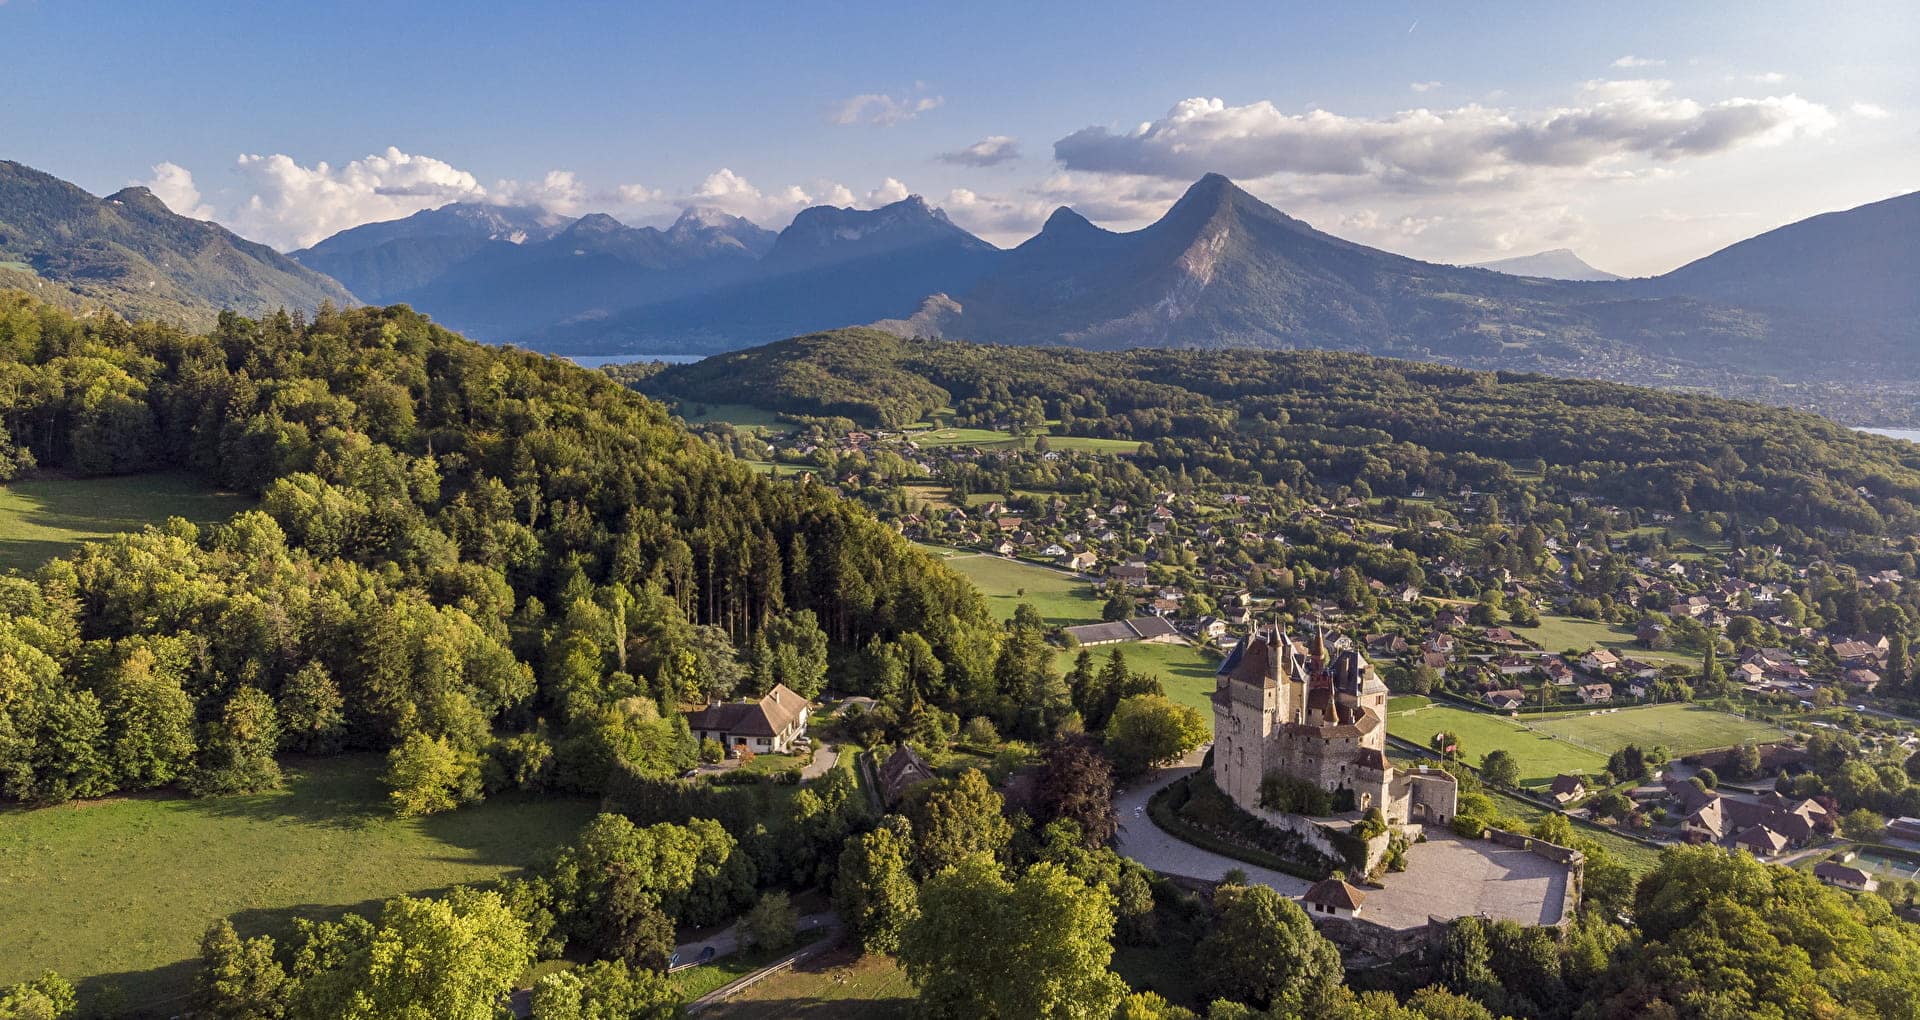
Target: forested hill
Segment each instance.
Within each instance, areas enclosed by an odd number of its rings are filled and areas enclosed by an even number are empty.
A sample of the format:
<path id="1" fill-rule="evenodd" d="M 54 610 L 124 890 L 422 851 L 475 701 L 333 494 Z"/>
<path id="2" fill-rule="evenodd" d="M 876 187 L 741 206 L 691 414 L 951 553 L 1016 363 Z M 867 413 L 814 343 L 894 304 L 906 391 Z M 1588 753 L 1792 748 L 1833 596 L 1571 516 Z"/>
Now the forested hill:
<path id="1" fill-rule="evenodd" d="M 260 507 L 205 533 L 184 522 L 91 546 L 30 578 L 0 578 L 0 796 L 41 801 L 182 783 L 201 792 L 270 786 L 273 751 L 406 747 L 446 764 L 434 796 L 477 798 L 486 757 L 488 784 L 597 792 L 616 760 L 655 776 L 685 768 L 694 752 L 678 707 L 767 686 L 774 671 L 817 690 L 829 655 L 884 658 L 903 640 L 917 674 L 919 704 L 998 713 L 993 667 L 1000 633 L 970 585 L 853 504 L 814 484 L 773 484 L 680 429 L 657 405 L 597 374 L 556 359 L 469 342 L 402 308 L 325 311 L 309 321 L 224 315 L 209 335 L 97 317 L 79 319 L 19 295 L 0 295 L 0 480 L 31 469 L 89 476 L 179 465 L 218 485 L 260 494 Z"/>
<path id="2" fill-rule="evenodd" d="M 258 316 L 282 308 L 312 308 L 327 300 L 342 305 L 357 304 L 352 294 L 333 279 L 302 266 L 266 246 L 243 239 L 215 223 L 177 215 L 144 187 L 131 187 L 101 199 L 65 181 L 17 163 L 0 160 L 0 287 L 19 287 L 47 301 L 80 311 L 104 308 L 130 318 L 159 318 L 193 328 L 209 328 L 223 307 Z"/>
<path id="3" fill-rule="evenodd" d="M 1102 352 L 903 339 L 875 330 L 844 330 L 803 337 L 668 369 L 641 384 L 651 392 L 697 402 L 747 404 L 802 416 L 842 415 L 867 426 L 897 427 L 949 403 L 960 421 L 983 424 L 1056 419 L 1065 434 L 1140 440 L 1143 463 L 1179 464 L 1233 480 L 1360 479 L 1382 495 L 1447 481 L 1432 470 L 1443 454 L 1484 457 L 1486 473 L 1508 472 L 1507 462 L 1536 459 L 1568 489 L 1649 508 L 1721 510 L 1773 516 L 1804 528 L 1897 535 L 1920 532 L 1920 448 L 1852 431 L 1816 415 L 1737 401 L 1598 382 L 1473 371 L 1347 353 L 1165 350 Z"/>

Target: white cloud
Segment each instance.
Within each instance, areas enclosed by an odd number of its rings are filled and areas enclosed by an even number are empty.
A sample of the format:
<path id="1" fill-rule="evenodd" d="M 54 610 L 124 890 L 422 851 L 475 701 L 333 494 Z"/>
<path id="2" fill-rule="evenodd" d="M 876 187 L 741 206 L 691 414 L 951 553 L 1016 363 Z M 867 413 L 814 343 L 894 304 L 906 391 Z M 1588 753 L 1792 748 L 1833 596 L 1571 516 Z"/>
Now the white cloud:
<path id="1" fill-rule="evenodd" d="M 908 188 L 900 181 L 888 176 L 879 187 L 869 192 L 865 198 L 865 204 L 869 207 L 876 207 L 904 200 L 911 194 Z"/>
<path id="2" fill-rule="evenodd" d="M 952 164 L 976 167 L 989 167 L 1018 159 L 1020 155 L 1017 139 L 1009 136 L 996 135 L 987 137 L 960 150 L 944 153 L 937 157 L 940 161 Z"/>
<path id="3" fill-rule="evenodd" d="M 1444 87 L 1444 83 L 1437 81 L 1423 81 L 1419 82 L 1410 83 L 1409 87 L 1413 92 L 1420 93 L 1427 93 Z"/>
<path id="4" fill-rule="evenodd" d="M 1660 59 L 1644 58 L 1632 55 L 1625 55 L 1613 61 L 1611 66 L 1616 68 L 1629 69 L 1664 66 L 1667 61 Z"/>
<path id="5" fill-rule="evenodd" d="M 729 168 L 722 168 L 707 176 L 697 188 L 672 200 L 674 205 L 716 208 L 733 215 L 741 216 L 772 229 L 784 227 L 796 213 L 805 208 L 818 205 L 865 208 L 872 208 L 902 200 L 912 192 L 898 179 L 888 177 L 876 188 L 860 196 L 841 183 L 821 180 L 764 190 Z"/>
<path id="6" fill-rule="evenodd" d="M 910 96 L 896 97 L 886 94 L 871 93 L 853 96 L 839 104 L 831 115 L 829 120 L 838 125 L 866 124 L 887 127 L 912 119 L 943 104 L 944 98 L 940 96 Z"/>
<path id="7" fill-rule="evenodd" d="M 1759 84 L 1779 84 L 1784 82 L 1787 76 L 1783 72 L 1773 71 L 1768 71 L 1745 76 L 1744 80 Z"/>
<path id="8" fill-rule="evenodd" d="M 215 217 L 213 209 L 204 203 L 190 171 L 174 163 L 162 161 L 152 167 L 152 177 L 148 180 L 133 182 L 146 187 L 175 213 L 194 219 L 209 220 Z"/>
<path id="9" fill-rule="evenodd" d="M 1178 103 L 1163 117 L 1119 134 L 1103 127 L 1085 128 L 1055 142 L 1055 157 L 1069 170 L 1190 180 L 1213 170 L 1247 181 L 1280 175 L 1363 179 L 1378 189 L 1413 191 L 1509 184 L 1542 172 L 1602 175 L 1617 172 L 1616 163 L 1635 158 L 1661 163 L 1824 133 L 1836 122 L 1830 110 L 1794 95 L 1703 103 L 1670 95 L 1670 82 L 1635 80 L 1587 82 L 1576 105 L 1529 112 L 1473 104 L 1449 110 L 1414 109 L 1379 118 L 1353 117 L 1318 109 L 1289 115 L 1266 100 L 1234 107 L 1219 99 L 1195 98 Z"/>
<path id="10" fill-rule="evenodd" d="M 1002 194 L 982 193 L 964 188 L 953 189 L 939 204 L 958 225 L 997 244 L 1008 246 L 1020 243 L 1037 231 L 1056 208 L 1066 206 L 1108 229 L 1134 229 L 1156 220 L 1185 189 L 1181 183 L 1154 178 L 1063 172 L 1052 175 L 1033 185 Z"/>
<path id="11" fill-rule="evenodd" d="M 486 200 L 498 204 L 536 206 L 565 215 L 574 215 L 582 211 L 589 195 L 572 171 L 554 170 L 548 172 L 541 180 L 532 182 L 500 181 L 486 194 Z"/>
<path id="12" fill-rule="evenodd" d="M 409 154 L 391 146 L 385 151 L 335 167 L 323 161 L 306 168 L 286 154 L 240 156 L 236 165 L 253 193 L 233 215 L 236 231 L 281 248 L 306 246 L 348 227 L 368 222 L 401 218 L 418 211 L 458 201 L 485 201 L 488 192 L 474 175 L 436 158 Z"/>
<path id="13" fill-rule="evenodd" d="M 1858 102 L 1850 106 L 1850 112 L 1857 117 L 1874 120 L 1886 119 L 1892 116 L 1890 111 L 1876 104 L 1864 102 Z"/>

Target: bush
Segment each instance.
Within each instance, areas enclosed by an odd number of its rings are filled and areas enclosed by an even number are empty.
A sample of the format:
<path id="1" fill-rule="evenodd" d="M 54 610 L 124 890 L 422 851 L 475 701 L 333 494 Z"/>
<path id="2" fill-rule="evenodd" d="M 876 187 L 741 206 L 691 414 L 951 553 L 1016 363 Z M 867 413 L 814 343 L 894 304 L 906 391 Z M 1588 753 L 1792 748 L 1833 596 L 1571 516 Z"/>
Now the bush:
<path id="1" fill-rule="evenodd" d="M 773 891 L 764 894 L 742 920 L 742 929 L 750 945 L 765 952 L 780 952 L 793 944 L 797 938 L 798 918 L 787 892 Z"/>
<path id="2" fill-rule="evenodd" d="M 1463 838 L 1477 839 L 1482 837 L 1487 827 L 1485 820 L 1474 816 L 1458 815 L 1449 823 L 1455 834 Z"/>
<path id="3" fill-rule="evenodd" d="M 1261 807 L 1280 812 L 1313 816 L 1327 816 L 1334 812 L 1333 795 L 1310 781 L 1278 772 L 1268 772 L 1262 779 L 1259 790 L 1259 803 Z"/>

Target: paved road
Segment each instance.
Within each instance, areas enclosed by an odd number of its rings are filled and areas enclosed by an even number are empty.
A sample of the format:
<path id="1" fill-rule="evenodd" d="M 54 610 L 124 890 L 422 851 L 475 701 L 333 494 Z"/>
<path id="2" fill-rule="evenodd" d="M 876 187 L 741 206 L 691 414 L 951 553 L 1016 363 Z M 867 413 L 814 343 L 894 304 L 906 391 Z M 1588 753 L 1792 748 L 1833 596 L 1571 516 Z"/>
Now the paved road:
<path id="1" fill-rule="evenodd" d="M 1210 881 L 1220 881 L 1230 870 L 1239 869 L 1253 881 L 1270 886 L 1286 895 L 1303 895 L 1311 883 L 1294 876 L 1249 864 L 1181 841 L 1157 827 L 1146 814 L 1145 805 L 1154 792 L 1196 770 L 1197 764 L 1184 764 L 1161 770 L 1157 775 L 1123 792 L 1115 801 L 1120 825 L 1116 841 L 1116 851 L 1158 872 Z"/>
<path id="2" fill-rule="evenodd" d="M 733 954 L 739 950 L 743 938 L 737 923 L 705 939 L 680 945 L 675 948 L 679 962 L 669 969 L 677 971 L 700 963 L 702 953 L 708 948 L 713 948 L 713 959 Z M 830 930 L 840 927 L 841 922 L 832 911 L 802 916 L 798 921 L 798 930 L 804 932 L 817 929 Z"/>

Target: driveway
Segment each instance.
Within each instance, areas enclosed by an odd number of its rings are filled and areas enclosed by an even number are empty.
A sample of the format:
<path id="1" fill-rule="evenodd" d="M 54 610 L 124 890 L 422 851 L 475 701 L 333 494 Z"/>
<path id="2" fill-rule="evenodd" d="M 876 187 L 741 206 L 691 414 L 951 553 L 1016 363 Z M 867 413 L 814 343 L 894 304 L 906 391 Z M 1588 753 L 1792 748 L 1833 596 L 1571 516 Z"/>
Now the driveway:
<path id="1" fill-rule="evenodd" d="M 1154 871 L 1165 874 L 1218 882 L 1231 870 L 1243 871 L 1251 881 L 1267 885 L 1288 896 L 1303 895 L 1311 883 L 1296 877 L 1240 861 L 1182 841 L 1157 827 L 1146 814 L 1146 803 L 1155 792 L 1197 770 L 1198 765 L 1184 765 L 1160 770 L 1157 775 L 1124 791 L 1116 800 L 1119 829 L 1116 838 L 1116 850 Z"/>
<path id="2" fill-rule="evenodd" d="M 808 764 L 802 769 L 802 782 L 820 778 L 836 766 L 839 756 L 838 750 L 823 744 L 816 747 Z"/>

